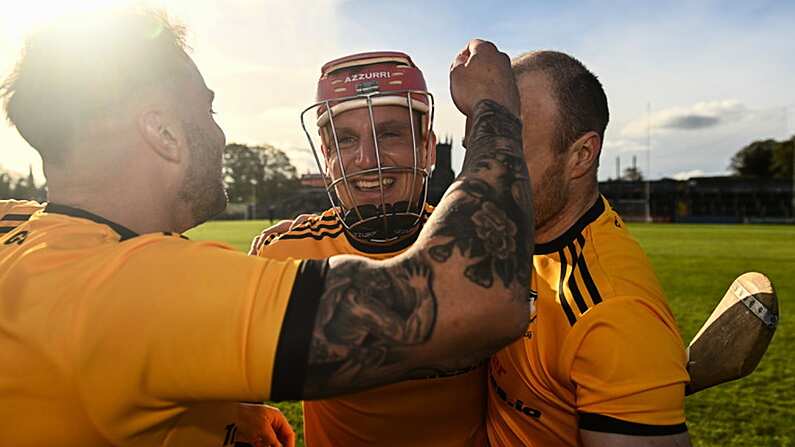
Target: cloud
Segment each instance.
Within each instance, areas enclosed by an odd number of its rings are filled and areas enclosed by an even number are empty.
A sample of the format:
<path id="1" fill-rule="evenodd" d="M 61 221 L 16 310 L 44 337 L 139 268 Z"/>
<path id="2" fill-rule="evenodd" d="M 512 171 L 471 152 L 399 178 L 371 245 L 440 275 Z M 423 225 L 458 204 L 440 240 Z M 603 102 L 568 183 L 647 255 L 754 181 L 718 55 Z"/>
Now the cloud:
<path id="1" fill-rule="evenodd" d="M 715 101 L 699 102 L 688 107 L 675 107 L 661 110 L 654 113 L 649 117 L 640 117 L 628 123 L 621 131 L 621 135 L 628 138 L 645 138 L 649 124 L 653 133 L 694 130 L 711 128 L 730 123 L 736 122 L 743 119 L 751 114 L 751 110 L 739 101 L 727 99 Z"/>
<path id="2" fill-rule="evenodd" d="M 691 115 L 686 115 L 682 116 L 677 116 L 670 119 L 662 125 L 663 128 L 676 129 L 697 129 L 715 126 L 722 121 L 718 118 L 713 116 Z"/>
<path id="3" fill-rule="evenodd" d="M 696 170 L 691 170 L 679 172 L 672 175 L 672 178 L 678 180 L 687 180 L 693 177 L 700 177 L 704 176 L 704 171 L 698 169 L 694 169 Z"/>
<path id="4" fill-rule="evenodd" d="M 691 178 L 698 177 L 724 176 L 729 174 L 725 171 L 713 172 L 705 172 L 699 169 L 694 169 L 696 170 L 691 170 L 678 172 L 672 175 L 671 178 L 678 180 L 687 180 Z"/>
<path id="5" fill-rule="evenodd" d="M 607 135 L 603 147 L 604 152 L 619 152 L 617 153 L 628 152 L 645 151 L 647 148 L 645 142 L 640 142 L 632 139 L 622 138 L 614 138 Z"/>
<path id="6" fill-rule="evenodd" d="M 284 150 L 296 168 L 299 176 L 306 173 L 317 173 L 318 169 L 316 161 L 312 153 L 311 149 L 304 147 L 290 147 Z"/>

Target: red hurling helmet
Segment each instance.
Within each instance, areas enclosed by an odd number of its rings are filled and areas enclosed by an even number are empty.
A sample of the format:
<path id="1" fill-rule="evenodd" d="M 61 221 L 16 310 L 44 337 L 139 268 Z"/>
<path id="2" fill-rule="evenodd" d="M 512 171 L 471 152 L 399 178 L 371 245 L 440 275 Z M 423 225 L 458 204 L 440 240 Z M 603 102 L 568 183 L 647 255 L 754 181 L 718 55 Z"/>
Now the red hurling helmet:
<path id="1" fill-rule="evenodd" d="M 317 89 L 316 103 L 304 110 L 301 115 L 302 126 L 307 136 L 319 169 L 323 176 L 330 201 L 349 234 L 370 243 L 385 243 L 413 234 L 421 223 L 427 197 L 427 185 L 431 170 L 432 144 L 433 97 L 427 90 L 423 75 L 408 55 L 398 52 L 371 52 L 351 55 L 328 62 L 322 67 Z M 404 166 L 389 164 L 378 129 L 373 108 L 382 106 L 400 106 L 406 109 L 406 122 L 411 133 L 411 142 L 405 146 L 405 151 L 412 151 L 412 163 Z M 355 147 L 346 150 L 373 151 L 372 166 L 346 166 L 340 146 L 335 120 L 344 113 L 355 109 L 367 109 L 370 130 Z M 403 197 L 387 199 L 385 189 L 390 188 L 400 176 L 410 177 L 410 189 Z M 314 132 L 309 131 L 306 121 L 313 117 L 318 130 Z M 380 194 L 380 200 L 362 200 L 362 196 L 372 197 Z M 362 193 L 362 185 L 368 185 L 369 195 Z M 315 142 L 314 134 L 319 135 L 319 141 Z"/>

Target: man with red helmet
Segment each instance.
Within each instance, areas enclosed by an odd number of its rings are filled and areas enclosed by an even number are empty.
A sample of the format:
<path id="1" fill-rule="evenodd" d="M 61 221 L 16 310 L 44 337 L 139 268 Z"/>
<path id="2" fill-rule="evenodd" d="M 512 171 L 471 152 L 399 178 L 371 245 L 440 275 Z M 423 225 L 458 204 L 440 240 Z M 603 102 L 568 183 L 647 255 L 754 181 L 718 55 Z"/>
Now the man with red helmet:
<path id="1" fill-rule="evenodd" d="M 375 259 L 385 259 L 399 254 L 414 242 L 433 208 L 426 204 L 427 180 L 434 161 L 436 140 L 432 130 L 433 98 L 427 90 L 422 73 L 407 54 L 395 52 L 372 52 L 352 55 L 331 61 L 322 67 L 316 103 L 302 112 L 302 123 L 325 181 L 332 207 L 324 213 L 296 222 L 285 233 L 260 236 L 252 245 L 252 253 L 270 258 L 323 258 L 338 254 L 359 254 Z M 484 445 L 485 441 L 486 378 L 484 367 L 462 369 L 456 375 L 427 369 L 422 378 L 337 398 L 304 402 L 305 437 L 308 446 L 407 445 L 462 446 Z M 372 284 L 369 300 L 385 305 L 373 312 L 350 314 L 346 333 L 333 334 L 342 346 L 344 340 L 368 338 L 382 340 L 398 339 L 410 344 L 423 330 L 419 319 L 408 319 L 409 324 L 398 326 L 389 324 L 396 319 L 386 305 L 390 300 L 383 292 L 384 284 Z M 399 304 L 400 312 L 421 314 L 427 303 L 422 292 L 426 271 L 416 271 L 416 298 Z M 361 365 L 351 362 L 342 368 L 354 376 Z M 374 331 L 373 327 L 390 327 L 389 331 Z"/>

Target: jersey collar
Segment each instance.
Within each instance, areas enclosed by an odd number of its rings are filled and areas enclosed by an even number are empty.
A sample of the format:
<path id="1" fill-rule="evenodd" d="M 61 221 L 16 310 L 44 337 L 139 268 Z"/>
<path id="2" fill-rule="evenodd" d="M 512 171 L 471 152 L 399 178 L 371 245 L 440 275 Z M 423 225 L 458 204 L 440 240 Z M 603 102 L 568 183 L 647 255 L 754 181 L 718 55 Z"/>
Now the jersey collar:
<path id="1" fill-rule="evenodd" d="M 49 213 L 60 214 L 90 220 L 94 222 L 108 226 L 120 236 L 122 241 L 136 237 L 138 234 L 127 228 L 121 225 L 87 211 L 72 207 L 53 203 L 48 203 L 43 211 Z"/>
<path id="2" fill-rule="evenodd" d="M 391 254 L 399 252 L 406 249 L 412 245 L 418 238 L 422 228 L 434 209 L 434 206 L 426 203 L 423 210 L 420 224 L 415 227 L 413 231 L 398 240 L 383 244 L 377 244 L 360 239 L 343 228 L 342 233 L 350 246 L 356 250 L 366 255 Z M 341 226 L 341 223 L 332 209 L 332 214 Z"/>
<path id="3" fill-rule="evenodd" d="M 556 252 L 564 248 L 575 238 L 590 224 L 605 212 L 605 199 L 600 194 L 595 203 L 567 230 L 557 238 L 549 242 L 535 245 L 534 254 L 548 254 Z"/>
<path id="4" fill-rule="evenodd" d="M 346 231 L 344 231 L 345 236 L 349 244 L 358 251 L 368 254 L 377 254 L 394 253 L 405 249 L 412 245 L 418 238 L 422 225 L 422 223 L 409 235 L 405 236 L 401 239 L 383 244 L 378 244 L 362 241 Z"/>

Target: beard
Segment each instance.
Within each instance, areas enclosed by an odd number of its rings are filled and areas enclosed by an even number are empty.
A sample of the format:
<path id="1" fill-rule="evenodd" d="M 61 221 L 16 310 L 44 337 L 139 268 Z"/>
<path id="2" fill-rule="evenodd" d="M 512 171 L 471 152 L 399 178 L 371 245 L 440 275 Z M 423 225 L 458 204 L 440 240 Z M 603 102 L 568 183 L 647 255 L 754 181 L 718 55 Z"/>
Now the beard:
<path id="1" fill-rule="evenodd" d="M 228 200 L 223 182 L 222 163 L 222 157 L 223 149 L 217 150 L 212 143 L 212 139 L 202 128 L 184 121 L 183 125 L 186 130 L 186 137 L 190 155 L 186 176 L 178 195 L 179 199 L 188 204 L 192 217 L 193 225 L 197 225 L 210 219 L 224 210 Z"/>
<path id="2" fill-rule="evenodd" d="M 565 206 L 568 199 L 568 191 L 564 179 L 564 157 L 558 155 L 555 160 L 542 174 L 537 187 L 533 190 L 534 220 L 536 229 L 544 228 Z"/>

